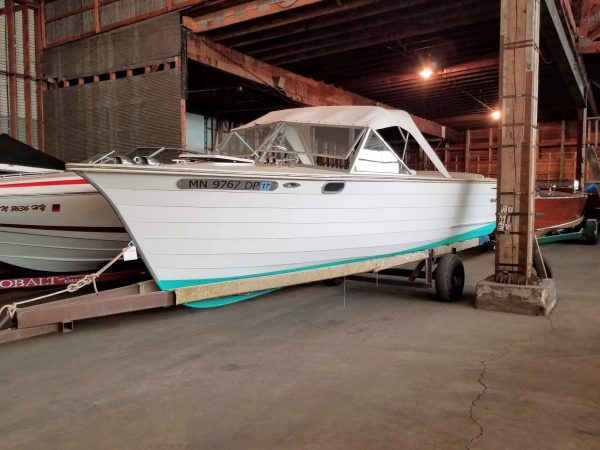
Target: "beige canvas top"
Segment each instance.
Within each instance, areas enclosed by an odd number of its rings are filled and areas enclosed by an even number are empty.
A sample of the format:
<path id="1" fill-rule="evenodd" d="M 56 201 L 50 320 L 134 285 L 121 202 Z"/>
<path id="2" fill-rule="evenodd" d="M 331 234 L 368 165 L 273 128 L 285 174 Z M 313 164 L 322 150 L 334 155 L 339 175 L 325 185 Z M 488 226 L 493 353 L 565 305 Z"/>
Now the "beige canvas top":
<path id="1" fill-rule="evenodd" d="M 251 122 L 235 129 L 243 129 L 259 125 L 265 125 L 270 123 L 283 122 L 329 126 L 338 126 L 368 128 L 376 130 L 391 127 L 400 127 L 409 132 L 421 147 L 439 172 L 446 178 L 451 178 L 451 176 L 422 134 L 412 119 L 409 113 L 401 110 L 393 110 L 375 106 L 320 106 L 316 107 L 307 107 L 273 111 Z"/>

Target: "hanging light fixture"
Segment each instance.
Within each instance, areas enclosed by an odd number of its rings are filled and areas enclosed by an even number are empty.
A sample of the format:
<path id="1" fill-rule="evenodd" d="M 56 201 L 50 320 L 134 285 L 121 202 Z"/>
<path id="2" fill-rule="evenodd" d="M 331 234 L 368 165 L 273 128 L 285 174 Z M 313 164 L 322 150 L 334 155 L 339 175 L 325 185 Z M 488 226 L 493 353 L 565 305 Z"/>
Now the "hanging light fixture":
<path id="1" fill-rule="evenodd" d="M 433 70 L 429 67 L 425 66 L 427 67 L 422 68 L 422 69 L 419 73 L 420 77 L 427 80 L 428 79 L 433 75 Z"/>

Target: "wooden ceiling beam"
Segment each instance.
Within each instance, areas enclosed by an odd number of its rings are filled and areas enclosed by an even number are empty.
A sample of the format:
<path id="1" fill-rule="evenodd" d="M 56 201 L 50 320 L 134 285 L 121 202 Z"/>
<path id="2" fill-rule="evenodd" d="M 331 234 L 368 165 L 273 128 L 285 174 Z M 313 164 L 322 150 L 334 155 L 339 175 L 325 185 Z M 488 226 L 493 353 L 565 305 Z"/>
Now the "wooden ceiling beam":
<path id="1" fill-rule="evenodd" d="M 367 26 L 367 20 L 372 17 L 382 16 L 389 21 L 395 17 L 389 13 L 400 14 L 405 10 L 423 5 L 431 0 L 406 0 L 392 4 L 386 3 L 374 3 L 370 1 L 365 1 L 349 4 L 343 8 L 338 9 L 336 13 L 347 11 L 351 7 L 354 11 L 343 14 L 332 14 L 325 16 L 319 16 L 317 20 L 309 20 L 295 26 L 282 26 L 266 33 L 253 36 L 245 32 L 226 42 L 227 46 L 243 51 L 245 47 L 256 44 L 261 44 L 259 49 L 266 48 L 275 49 L 299 42 L 307 42 L 321 38 L 316 32 L 323 29 L 327 30 L 340 25 L 348 26 L 355 24 L 354 28 Z M 221 42 L 225 40 L 218 34 L 214 39 Z M 275 44 L 267 44 L 264 42 L 274 40 Z M 298 34 L 302 35 L 297 38 L 289 39 L 293 36 Z M 360 20 L 355 19 L 360 16 Z"/>
<path id="2" fill-rule="evenodd" d="M 381 0 L 354 0 L 341 4 L 337 3 L 319 8 L 317 10 L 299 11 L 281 16 L 276 20 L 249 25 L 245 26 L 241 34 L 239 30 L 225 31 L 218 31 L 218 40 L 221 41 L 242 36 L 247 36 L 253 33 L 261 32 L 283 26 L 288 26 L 306 20 L 317 18 L 321 20 L 328 15 L 351 10 L 364 5 L 372 4 Z"/>
<path id="3" fill-rule="evenodd" d="M 428 32 L 439 32 L 446 31 L 457 27 L 457 23 L 467 18 L 473 19 L 472 23 L 481 22 L 497 16 L 497 11 L 486 8 L 473 16 L 473 10 L 461 11 L 446 20 L 441 21 L 433 17 L 430 22 L 418 23 L 406 23 L 403 27 L 398 27 L 399 31 L 381 30 L 384 32 L 371 36 L 355 33 L 332 44 L 325 43 L 307 48 L 302 48 L 302 52 L 289 52 L 269 57 L 268 61 L 277 65 L 285 65 L 354 50 L 362 49 L 392 42 L 401 41 L 405 39 L 423 34 L 424 30 Z"/>
<path id="4" fill-rule="evenodd" d="M 249 56 L 223 46 L 208 39 L 188 32 L 187 39 L 187 55 L 189 59 L 197 62 L 271 88 L 280 92 L 284 96 L 299 104 L 314 106 L 339 105 L 375 105 L 375 101 L 325 83 L 310 79 L 258 60 Z M 464 138 L 464 134 L 418 116 L 411 116 L 423 133 L 457 142 L 461 142 Z M 380 106 L 389 108 L 388 104 L 380 104 Z"/>
<path id="5" fill-rule="evenodd" d="M 447 78 L 462 77 L 474 73 L 478 74 L 485 71 L 497 70 L 499 62 L 498 57 L 488 57 L 480 60 L 441 69 L 435 72 L 429 80 L 422 80 L 418 73 L 407 73 L 399 75 L 388 75 L 371 77 L 365 78 L 363 77 L 355 83 L 351 83 L 354 89 L 358 89 L 375 87 L 375 89 L 384 89 L 389 86 L 395 86 L 408 82 L 421 81 L 425 84 L 433 85 L 448 81 Z"/>
<path id="6" fill-rule="evenodd" d="M 281 38 L 275 43 L 264 43 L 257 49 L 250 52 L 263 58 L 272 57 L 277 57 L 282 54 L 287 55 L 292 54 L 307 44 L 318 42 L 333 42 L 348 39 L 344 36 L 360 35 L 367 36 L 387 29 L 402 28 L 417 20 L 428 19 L 437 14 L 443 15 L 453 12 L 458 12 L 461 8 L 454 4 L 448 4 L 444 3 L 427 9 L 421 7 L 410 8 L 411 12 L 404 15 L 403 11 L 393 14 L 394 10 L 407 5 L 403 2 L 399 2 L 394 8 L 390 8 L 387 14 L 380 15 L 369 20 L 361 15 L 361 20 L 357 21 L 350 17 L 346 17 L 347 22 L 340 27 L 329 27 L 319 32 L 313 31 L 291 39 L 287 38 Z M 415 2 L 416 6 L 422 2 Z"/>
<path id="7" fill-rule="evenodd" d="M 238 24 L 252 20 L 269 16 L 323 2 L 325 0 L 254 0 L 239 5 L 212 12 L 208 14 L 196 17 L 184 16 L 183 21 L 184 26 L 196 33 L 204 33 L 216 29 Z"/>

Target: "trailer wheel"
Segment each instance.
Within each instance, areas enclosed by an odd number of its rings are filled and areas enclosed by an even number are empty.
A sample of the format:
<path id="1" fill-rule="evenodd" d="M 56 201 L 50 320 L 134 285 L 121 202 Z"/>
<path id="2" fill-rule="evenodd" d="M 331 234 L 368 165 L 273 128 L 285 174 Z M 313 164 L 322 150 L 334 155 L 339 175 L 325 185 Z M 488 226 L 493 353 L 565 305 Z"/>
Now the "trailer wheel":
<path id="1" fill-rule="evenodd" d="M 584 225 L 583 235 L 585 238 L 587 243 L 591 245 L 596 245 L 598 242 L 598 221 L 595 219 L 587 219 Z"/>
<path id="2" fill-rule="evenodd" d="M 465 276 L 464 267 L 460 258 L 455 254 L 449 254 L 442 257 L 435 271 L 435 286 L 437 295 L 442 301 L 449 302 L 458 301 L 462 296 L 465 280 Z"/>

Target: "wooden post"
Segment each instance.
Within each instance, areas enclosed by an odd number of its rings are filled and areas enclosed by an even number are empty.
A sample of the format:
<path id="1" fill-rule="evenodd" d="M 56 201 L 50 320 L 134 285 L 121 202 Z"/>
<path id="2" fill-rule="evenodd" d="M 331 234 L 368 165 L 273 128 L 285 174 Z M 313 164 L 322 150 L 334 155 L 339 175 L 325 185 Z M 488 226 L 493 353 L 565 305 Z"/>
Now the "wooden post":
<path id="1" fill-rule="evenodd" d="M 565 170 L 564 166 L 565 162 L 565 143 L 566 127 L 565 120 L 561 120 L 561 131 L 560 154 L 560 158 L 559 177 L 560 183 L 564 181 Z"/>
<path id="2" fill-rule="evenodd" d="M 495 281 L 510 284 L 527 284 L 532 278 L 532 258 L 534 234 L 534 204 L 536 165 L 538 84 L 540 7 L 539 0 L 501 0 L 500 95 L 502 110 L 499 140 L 498 196 L 497 201 L 498 225 L 496 236 Z"/>
<path id="3" fill-rule="evenodd" d="M 37 144 L 37 148 L 44 151 L 45 147 L 44 115 L 43 102 L 44 83 L 42 80 L 42 55 L 45 39 L 45 31 L 44 14 L 45 2 L 41 0 L 38 9 L 34 11 L 35 31 L 35 74 L 36 78 L 37 122 L 37 136 L 38 140 Z"/>
<path id="4" fill-rule="evenodd" d="M 576 174 L 575 178 L 579 181 L 580 186 L 584 187 L 585 165 L 585 149 L 587 125 L 587 108 L 578 109 L 578 123 L 576 155 Z"/>
<path id="5" fill-rule="evenodd" d="M 492 176 L 491 172 L 492 156 L 493 136 L 493 132 L 492 128 L 489 129 L 488 144 L 488 163 L 487 176 L 490 177 Z"/>
<path id="6" fill-rule="evenodd" d="M 465 141 L 465 150 L 464 154 L 465 162 L 465 167 L 464 172 L 467 173 L 469 172 L 470 155 L 471 137 L 471 130 L 467 128 L 466 132 Z"/>
<path id="7" fill-rule="evenodd" d="M 100 21 L 99 0 L 94 0 L 93 5 L 94 26 L 94 29 L 95 33 L 99 33 L 101 28 L 100 23 Z"/>
<path id="8" fill-rule="evenodd" d="M 24 88 L 25 114 L 25 131 L 26 143 L 31 146 L 32 143 L 32 120 L 31 97 L 31 91 L 32 75 L 30 59 L 29 44 L 29 8 L 25 7 L 22 13 L 22 25 L 23 47 Z"/>
<path id="9" fill-rule="evenodd" d="M 17 89 L 16 66 L 16 53 L 15 38 L 14 7 L 13 0 L 7 0 L 5 8 L 6 20 L 6 24 L 8 59 L 8 75 L 9 119 L 9 133 L 12 137 L 16 138 L 18 134 L 17 119 Z"/>

